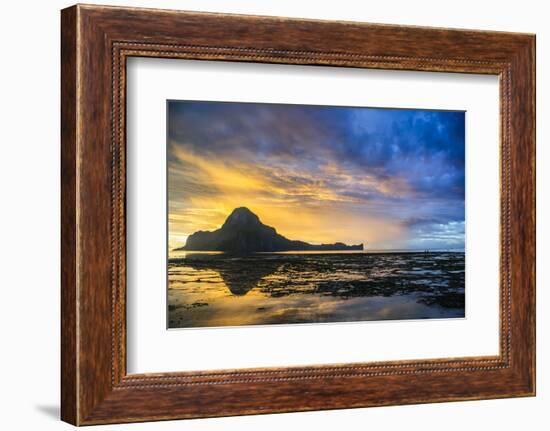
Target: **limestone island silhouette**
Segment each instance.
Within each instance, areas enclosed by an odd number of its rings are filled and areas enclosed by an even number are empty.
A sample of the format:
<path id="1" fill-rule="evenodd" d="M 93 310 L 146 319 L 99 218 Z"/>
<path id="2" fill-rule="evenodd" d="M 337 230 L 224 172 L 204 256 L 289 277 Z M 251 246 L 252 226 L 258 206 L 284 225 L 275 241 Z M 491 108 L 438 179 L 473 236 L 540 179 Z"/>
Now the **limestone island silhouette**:
<path id="1" fill-rule="evenodd" d="M 234 253 L 272 252 L 295 251 L 338 251 L 363 250 L 363 244 L 347 245 L 341 242 L 330 244 L 311 244 L 303 241 L 291 240 L 277 233 L 276 229 L 262 223 L 257 215 L 244 206 L 233 210 L 220 228 L 214 231 L 197 231 L 188 237 L 185 246 L 174 249 L 188 251 L 220 251 Z"/>

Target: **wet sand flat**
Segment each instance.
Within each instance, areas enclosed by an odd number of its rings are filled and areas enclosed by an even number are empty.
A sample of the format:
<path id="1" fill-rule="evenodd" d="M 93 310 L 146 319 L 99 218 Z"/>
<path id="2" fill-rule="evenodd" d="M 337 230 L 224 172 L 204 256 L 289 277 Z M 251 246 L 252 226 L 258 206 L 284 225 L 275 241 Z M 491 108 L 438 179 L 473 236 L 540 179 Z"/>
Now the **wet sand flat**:
<path id="1" fill-rule="evenodd" d="M 190 328 L 251 325 L 340 322 L 442 318 L 460 318 L 465 316 L 465 256 L 463 252 L 399 253 L 263 253 L 242 256 L 188 252 L 168 259 L 168 328 Z"/>

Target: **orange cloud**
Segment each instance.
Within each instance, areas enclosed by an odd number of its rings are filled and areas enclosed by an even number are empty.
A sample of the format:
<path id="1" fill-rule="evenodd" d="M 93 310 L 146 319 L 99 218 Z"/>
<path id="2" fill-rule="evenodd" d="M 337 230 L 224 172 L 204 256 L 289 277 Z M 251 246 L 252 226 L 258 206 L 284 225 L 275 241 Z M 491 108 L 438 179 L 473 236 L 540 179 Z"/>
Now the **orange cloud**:
<path id="1" fill-rule="evenodd" d="M 259 216 L 264 223 L 274 227 L 282 234 L 290 238 L 311 242 L 323 242 L 370 243 L 395 238 L 403 233 L 399 225 L 378 215 L 368 215 L 368 202 L 363 202 L 349 191 L 362 190 L 397 196 L 406 191 L 406 187 L 397 180 L 377 182 L 375 178 L 365 175 L 358 178 L 341 172 L 332 164 L 320 168 L 320 177 L 304 171 L 298 172 L 289 167 L 260 165 L 217 159 L 214 154 L 195 154 L 175 144 L 173 154 L 179 163 L 169 169 L 170 208 L 169 217 L 170 247 L 182 246 L 189 234 L 199 230 L 213 230 L 219 228 L 233 209 L 242 206 L 248 207 Z"/>

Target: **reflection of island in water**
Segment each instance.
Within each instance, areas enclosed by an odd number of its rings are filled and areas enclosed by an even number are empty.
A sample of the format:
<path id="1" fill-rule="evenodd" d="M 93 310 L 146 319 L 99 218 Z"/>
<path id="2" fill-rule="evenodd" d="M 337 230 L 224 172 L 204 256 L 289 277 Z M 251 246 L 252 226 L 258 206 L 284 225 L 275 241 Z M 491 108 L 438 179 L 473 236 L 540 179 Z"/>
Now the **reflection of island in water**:
<path id="1" fill-rule="evenodd" d="M 233 295 L 240 296 L 245 295 L 252 289 L 265 277 L 269 276 L 277 271 L 281 264 L 277 259 L 252 259 L 251 256 L 238 258 L 238 256 L 231 256 L 228 258 L 218 254 L 211 255 L 207 254 L 187 254 L 183 262 L 189 268 L 199 273 L 204 272 L 213 271 L 217 272 L 227 288 Z M 176 263 L 181 261 L 175 260 Z"/>
<path id="2" fill-rule="evenodd" d="M 276 253 L 261 253 L 241 255 L 180 252 L 181 256 L 169 260 L 169 328 L 289 323 L 337 322 L 349 321 L 464 317 L 464 253 L 445 252 L 427 253 L 308 252 Z"/>

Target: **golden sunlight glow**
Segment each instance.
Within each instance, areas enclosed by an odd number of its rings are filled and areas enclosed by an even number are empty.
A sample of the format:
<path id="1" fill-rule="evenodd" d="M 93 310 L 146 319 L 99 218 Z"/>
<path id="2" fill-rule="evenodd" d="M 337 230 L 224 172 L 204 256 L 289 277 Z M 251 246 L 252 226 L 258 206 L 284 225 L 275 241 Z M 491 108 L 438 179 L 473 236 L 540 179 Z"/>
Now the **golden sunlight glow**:
<path id="1" fill-rule="evenodd" d="M 288 238 L 315 243 L 331 243 L 339 241 L 349 244 L 365 243 L 367 247 L 369 243 L 392 240 L 403 234 L 401 226 L 385 220 L 383 216 L 365 216 L 365 202 L 360 202 L 352 196 L 336 192 L 335 184 L 341 189 L 370 189 L 391 196 L 398 196 L 407 191 L 406 185 L 398 180 L 379 181 L 367 175 L 356 178 L 339 171 L 337 166 L 329 162 L 320 168 L 323 175 L 316 178 L 310 173 L 293 171 L 291 166 L 281 168 L 281 163 L 276 167 L 232 161 L 228 163 L 212 155 L 207 156 L 194 154 L 180 146 L 174 146 L 174 155 L 180 163 L 177 167 L 171 167 L 169 181 L 170 202 L 169 221 L 169 244 L 171 248 L 184 245 L 187 236 L 199 230 L 214 230 L 219 228 L 234 208 L 245 206 L 259 216 L 263 223 L 276 228 L 278 232 Z"/>

